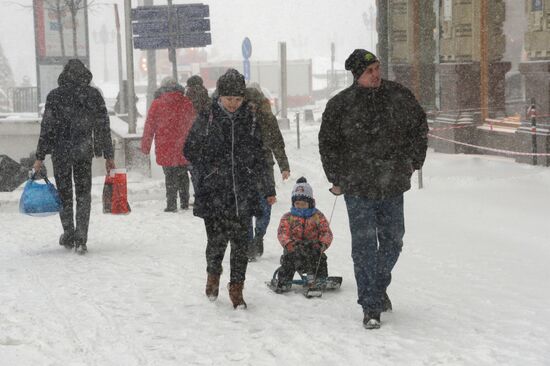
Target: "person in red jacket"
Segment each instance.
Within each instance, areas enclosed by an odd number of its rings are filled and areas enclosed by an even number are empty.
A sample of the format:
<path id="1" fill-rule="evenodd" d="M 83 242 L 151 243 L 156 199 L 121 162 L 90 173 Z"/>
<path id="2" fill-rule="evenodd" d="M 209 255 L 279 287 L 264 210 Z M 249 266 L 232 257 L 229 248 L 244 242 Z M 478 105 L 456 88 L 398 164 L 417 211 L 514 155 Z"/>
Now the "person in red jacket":
<path id="1" fill-rule="evenodd" d="M 149 110 L 145 124 L 141 145 L 141 149 L 144 154 L 149 154 L 153 138 L 155 142 L 156 163 L 162 167 L 165 175 L 167 206 L 164 212 L 177 212 L 178 208 L 177 201 L 178 191 L 180 196 L 180 207 L 188 210 L 189 202 L 189 180 L 187 167 L 189 163 L 183 155 L 183 147 L 193 123 L 196 114 L 190 99 L 184 95 L 184 89 L 173 77 L 167 77 L 162 81 L 157 98 L 153 102 Z"/>
<path id="2" fill-rule="evenodd" d="M 281 260 L 281 267 L 278 273 L 278 280 L 276 292 L 281 293 L 284 289 L 289 287 L 296 271 L 307 274 L 308 282 L 312 282 L 316 278 L 324 278 L 328 277 L 327 257 L 325 252 L 332 243 L 333 236 L 327 220 L 323 213 L 316 208 L 312 189 L 305 178 L 301 177 L 297 181 L 292 191 L 292 204 L 291 211 L 284 214 L 281 219 L 278 230 L 278 239 L 284 250 Z"/>

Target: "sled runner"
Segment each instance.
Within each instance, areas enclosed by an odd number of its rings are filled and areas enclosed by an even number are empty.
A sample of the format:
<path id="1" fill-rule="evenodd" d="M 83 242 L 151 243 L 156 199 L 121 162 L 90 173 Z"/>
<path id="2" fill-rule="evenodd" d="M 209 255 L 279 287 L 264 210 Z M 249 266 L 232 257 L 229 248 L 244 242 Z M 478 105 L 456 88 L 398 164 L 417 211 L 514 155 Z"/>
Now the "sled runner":
<path id="1" fill-rule="evenodd" d="M 281 267 L 279 267 L 274 273 L 271 281 L 266 282 L 266 285 L 273 291 L 277 293 L 284 293 L 296 288 L 301 288 L 303 295 L 308 298 L 315 297 L 321 297 L 324 291 L 340 289 L 343 278 L 339 276 L 320 277 L 312 281 L 308 281 L 307 276 L 308 275 L 298 272 L 300 279 L 293 279 L 290 283 L 286 283 L 279 286 L 279 282 L 277 278 L 278 273 Z"/>

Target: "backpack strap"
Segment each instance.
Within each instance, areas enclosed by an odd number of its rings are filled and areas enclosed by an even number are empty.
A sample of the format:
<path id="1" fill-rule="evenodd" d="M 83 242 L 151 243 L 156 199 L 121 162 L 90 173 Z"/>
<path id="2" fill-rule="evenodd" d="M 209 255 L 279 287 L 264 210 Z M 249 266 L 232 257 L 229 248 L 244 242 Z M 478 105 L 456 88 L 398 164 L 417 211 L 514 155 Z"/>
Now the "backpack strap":
<path id="1" fill-rule="evenodd" d="M 257 120 L 256 113 L 251 109 L 249 109 L 252 116 L 252 121 L 251 136 L 254 136 L 257 125 Z"/>
<path id="2" fill-rule="evenodd" d="M 204 135 L 208 136 L 209 132 L 209 128 L 211 125 L 213 121 L 213 115 L 212 111 L 210 111 L 208 121 L 206 127 L 206 134 Z"/>

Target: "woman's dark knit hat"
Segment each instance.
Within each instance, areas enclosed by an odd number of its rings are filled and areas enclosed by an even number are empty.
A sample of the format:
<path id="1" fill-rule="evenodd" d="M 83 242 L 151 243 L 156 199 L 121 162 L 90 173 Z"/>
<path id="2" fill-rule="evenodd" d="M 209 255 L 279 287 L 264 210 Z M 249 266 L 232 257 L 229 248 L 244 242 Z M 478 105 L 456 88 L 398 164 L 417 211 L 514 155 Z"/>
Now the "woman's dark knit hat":
<path id="1" fill-rule="evenodd" d="M 228 69 L 225 74 L 221 75 L 217 82 L 217 90 L 219 96 L 244 96 L 246 87 L 245 82 L 244 76 L 234 69 Z"/>

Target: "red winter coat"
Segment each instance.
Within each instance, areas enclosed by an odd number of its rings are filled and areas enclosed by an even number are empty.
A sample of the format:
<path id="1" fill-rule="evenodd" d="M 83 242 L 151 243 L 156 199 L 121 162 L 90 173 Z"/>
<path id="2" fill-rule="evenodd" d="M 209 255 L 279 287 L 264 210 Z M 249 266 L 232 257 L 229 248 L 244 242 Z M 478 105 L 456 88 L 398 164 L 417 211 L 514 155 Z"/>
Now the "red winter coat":
<path id="1" fill-rule="evenodd" d="M 154 100 L 150 107 L 144 129 L 141 145 L 141 149 L 144 154 L 149 154 L 152 142 L 154 137 L 155 145 L 156 161 L 159 166 L 183 166 L 190 163 L 183 157 L 183 147 L 194 120 L 195 118 L 195 112 L 191 100 L 178 91 L 172 91 L 163 94 Z"/>
<path id="2" fill-rule="evenodd" d="M 281 218 L 278 230 L 278 239 L 281 245 L 290 252 L 293 252 L 296 242 L 303 241 L 313 242 L 313 248 L 320 248 L 323 244 L 325 249 L 329 247 L 333 239 L 333 235 L 329 226 L 328 222 L 323 214 L 317 210 L 311 217 L 307 218 L 296 216 L 288 212 Z"/>

